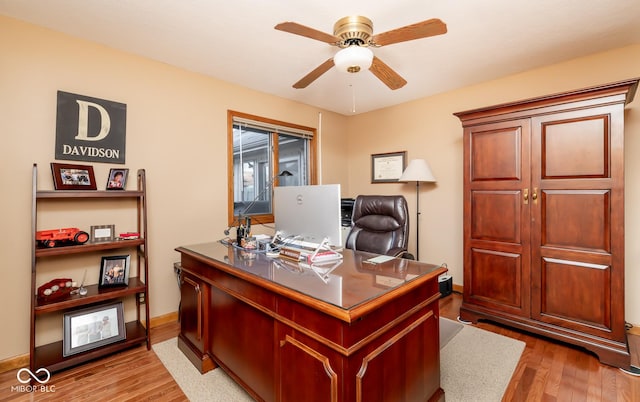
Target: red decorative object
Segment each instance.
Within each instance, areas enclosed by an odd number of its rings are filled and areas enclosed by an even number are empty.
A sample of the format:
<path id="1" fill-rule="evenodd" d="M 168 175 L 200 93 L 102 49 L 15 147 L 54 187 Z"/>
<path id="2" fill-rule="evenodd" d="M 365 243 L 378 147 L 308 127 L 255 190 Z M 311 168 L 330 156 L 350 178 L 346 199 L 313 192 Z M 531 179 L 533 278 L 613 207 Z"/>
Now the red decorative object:
<path id="1" fill-rule="evenodd" d="M 36 241 L 39 246 L 51 248 L 53 247 L 80 244 L 86 243 L 90 237 L 88 233 L 76 228 L 64 228 L 60 229 L 46 230 L 36 232 Z"/>
<path id="2" fill-rule="evenodd" d="M 121 240 L 130 240 L 139 239 L 140 237 L 140 233 L 136 232 L 128 232 L 124 233 L 120 233 L 120 235 L 118 238 Z"/>
<path id="3" fill-rule="evenodd" d="M 50 281 L 40 286 L 37 291 L 38 298 L 42 298 L 48 300 L 54 300 L 69 295 L 74 288 L 72 279 L 68 278 L 58 278 Z"/>

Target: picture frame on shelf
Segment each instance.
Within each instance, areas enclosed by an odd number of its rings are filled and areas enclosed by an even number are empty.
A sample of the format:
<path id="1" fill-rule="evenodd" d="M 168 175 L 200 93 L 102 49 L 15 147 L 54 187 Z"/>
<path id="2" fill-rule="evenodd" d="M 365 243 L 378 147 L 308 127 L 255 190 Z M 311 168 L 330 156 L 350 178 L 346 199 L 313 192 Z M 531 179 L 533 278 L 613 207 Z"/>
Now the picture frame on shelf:
<path id="1" fill-rule="evenodd" d="M 97 189 L 93 167 L 89 165 L 66 164 L 62 163 L 51 163 L 51 167 L 55 190 L 95 190 Z"/>
<path id="2" fill-rule="evenodd" d="M 127 180 L 129 171 L 129 169 L 125 168 L 111 168 L 109 174 L 106 187 L 107 190 L 125 190 Z"/>
<path id="3" fill-rule="evenodd" d="M 64 329 L 63 334 L 63 356 L 65 357 L 84 352 L 124 340 L 126 337 L 123 307 L 123 301 L 93 306 L 68 312 L 64 314 L 63 325 Z"/>
<path id="4" fill-rule="evenodd" d="M 92 243 L 109 242 L 114 241 L 115 225 L 92 225 L 90 229 L 91 241 Z"/>
<path id="5" fill-rule="evenodd" d="M 371 154 L 371 183 L 385 183 L 398 182 L 398 181 L 406 167 L 406 151 L 399 152 L 375 154 Z"/>
<path id="6" fill-rule="evenodd" d="M 123 255 L 119 256 L 102 256 L 98 288 L 119 287 L 127 286 L 129 279 L 130 259 L 130 255 Z"/>

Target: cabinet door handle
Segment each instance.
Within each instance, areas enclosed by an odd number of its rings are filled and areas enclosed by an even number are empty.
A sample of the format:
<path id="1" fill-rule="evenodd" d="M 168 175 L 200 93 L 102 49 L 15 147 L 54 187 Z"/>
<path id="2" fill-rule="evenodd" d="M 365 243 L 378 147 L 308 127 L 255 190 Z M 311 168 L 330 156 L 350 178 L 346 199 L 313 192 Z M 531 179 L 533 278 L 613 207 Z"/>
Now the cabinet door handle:
<path id="1" fill-rule="evenodd" d="M 524 204 L 528 204 L 529 196 L 529 190 L 530 189 L 527 188 L 523 189 L 523 194 Z"/>
<path id="2" fill-rule="evenodd" d="M 196 286 L 197 300 L 197 332 L 198 334 L 197 339 L 200 340 L 202 339 L 202 299 L 201 290 L 199 285 Z"/>
<path id="3" fill-rule="evenodd" d="M 537 202 L 537 198 L 538 198 L 537 194 L 537 190 L 539 190 L 535 187 L 534 187 L 532 195 L 532 199 L 533 199 L 535 205 Z"/>

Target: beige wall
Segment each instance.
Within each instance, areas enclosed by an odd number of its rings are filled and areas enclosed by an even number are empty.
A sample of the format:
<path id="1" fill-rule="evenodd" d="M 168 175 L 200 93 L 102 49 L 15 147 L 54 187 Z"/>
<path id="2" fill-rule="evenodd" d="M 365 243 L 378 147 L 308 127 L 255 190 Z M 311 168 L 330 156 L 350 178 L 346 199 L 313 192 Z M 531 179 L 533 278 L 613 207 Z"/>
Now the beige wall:
<path id="1" fill-rule="evenodd" d="M 640 76 L 640 44 L 535 70 L 389 108 L 353 117 L 348 122 L 348 149 L 357 150 L 349 155 L 349 190 L 352 195 L 367 193 L 404 193 L 409 203 L 412 228 L 415 229 L 415 184 L 370 184 L 370 154 L 407 150 L 408 159 L 423 158 L 428 161 L 437 180 L 437 184 L 422 184 L 420 194 L 420 259 L 427 262 L 448 264 L 455 284 L 462 284 L 463 244 L 462 204 L 463 196 L 462 156 L 463 152 L 461 123 L 452 113 L 518 100 L 613 82 Z M 625 114 L 625 162 L 626 204 L 625 208 L 626 260 L 626 321 L 640 325 L 640 259 L 640 207 L 640 139 L 640 93 L 627 107 Z M 411 235 L 410 249 L 415 251 L 415 230 Z"/>
<path id="2" fill-rule="evenodd" d="M 0 294 L 3 329 L 0 333 L 0 360 L 27 353 L 29 345 L 31 178 L 32 163 L 39 164 L 39 179 L 43 188 L 52 188 L 49 163 L 54 161 L 56 110 L 56 92 L 60 90 L 125 103 L 127 107 L 126 167 L 133 173 L 140 168 L 146 168 L 148 180 L 151 317 L 178 311 L 179 295 L 172 264 L 180 258 L 173 249 L 179 245 L 216 240 L 223 237 L 227 223 L 227 110 L 231 109 L 316 128 L 322 115 L 322 178 L 324 183 L 339 183 L 347 190 L 346 152 L 342 147 L 347 117 L 247 89 L 27 24 L 0 16 L 0 134 L 2 138 L 0 181 L 4 195 L 0 201 L 0 248 L 2 277 L 5 284 Z M 107 210 L 80 221 L 69 219 L 67 223 L 88 229 L 90 225 L 112 222 L 114 218 Z M 109 168 L 123 165 L 93 164 L 98 187 L 104 187 Z M 44 267 L 39 285 L 54 277 L 64 277 L 70 273 L 61 268 Z M 96 256 L 97 261 L 86 261 L 89 279 L 97 280 L 100 258 Z M 83 271 L 73 273 L 74 279 L 81 280 Z M 136 182 L 131 176 L 130 186 Z"/>
<path id="3" fill-rule="evenodd" d="M 60 90 L 127 103 L 127 164 L 131 171 L 145 167 L 148 177 L 151 280 L 151 316 L 155 317 L 178 310 L 179 295 L 171 264 L 178 259 L 175 246 L 218 239 L 227 225 L 226 156 L 226 109 L 231 109 L 313 127 L 321 126 L 322 183 L 341 183 L 345 197 L 368 193 L 404 193 L 415 212 L 415 186 L 410 184 L 370 184 L 370 154 L 408 150 L 408 159 L 420 157 L 428 159 L 439 183 L 421 186 L 421 260 L 448 263 L 456 283 L 462 285 L 462 129 L 452 113 L 477 107 L 640 76 L 640 45 L 506 78 L 355 117 L 347 117 L 264 94 L 0 16 L 0 134 L 3 139 L 0 184 L 5 195 L 0 202 L 0 251 L 5 287 L 0 295 L 4 328 L 0 333 L 0 360 L 27 353 L 29 328 L 31 165 L 38 162 L 41 181 L 45 187 L 52 188 L 48 165 L 54 159 L 56 91 Z M 640 211 L 635 207 L 640 199 L 640 164 L 633 157 L 640 149 L 640 99 L 630 105 L 627 114 L 627 284 L 627 321 L 640 323 L 640 297 L 635 295 L 639 280 L 640 248 L 634 246 L 634 239 L 640 238 Z M 105 181 L 108 169 L 118 165 L 94 164 L 99 187 Z M 87 226 L 109 219 L 109 212 L 74 223 Z M 51 277 L 66 274 L 63 267 L 45 273 Z M 411 248 L 416 249 L 413 234 Z"/>

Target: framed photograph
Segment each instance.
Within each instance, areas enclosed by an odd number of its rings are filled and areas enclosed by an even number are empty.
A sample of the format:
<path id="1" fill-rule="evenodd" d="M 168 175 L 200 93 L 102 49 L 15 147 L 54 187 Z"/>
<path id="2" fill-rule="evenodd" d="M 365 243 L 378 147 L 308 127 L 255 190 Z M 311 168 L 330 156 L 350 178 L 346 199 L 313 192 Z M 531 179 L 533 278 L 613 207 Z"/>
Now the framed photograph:
<path id="1" fill-rule="evenodd" d="M 91 237 L 91 242 L 94 243 L 105 242 L 109 242 L 114 241 L 114 237 L 115 225 L 95 225 L 90 227 Z"/>
<path id="2" fill-rule="evenodd" d="M 54 186 L 56 190 L 96 190 L 97 188 L 94 175 L 93 167 L 89 165 L 77 165 L 73 164 L 51 163 L 52 175 L 53 173 Z"/>
<path id="3" fill-rule="evenodd" d="M 125 326 L 123 312 L 123 301 L 113 303 L 94 306 L 65 313 L 64 315 L 63 356 L 65 357 L 97 348 L 126 339 Z"/>
<path id="4" fill-rule="evenodd" d="M 109 175 L 106 187 L 107 190 L 124 190 L 126 186 L 126 183 L 128 175 L 129 169 L 124 168 L 122 169 L 117 169 L 111 168 L 109 174 Z"/>
<path id="5" fill-rule="evenodd" d="M 406 151 L 378 154 L 372 154 L 371 158 L 372 164 L 372 170 L 371 183 L 382 183 L 397 182 L 401 176 L 406 166 Z"/>
<path id="6" fill-rule="evenodd" d="M 114 256 L 102 257 L 100 275 L 98 284 L 99 288 L 124 286 L 128 285 L 130 261 L 130 255 L 125 255 L 121 256 Z"/>

